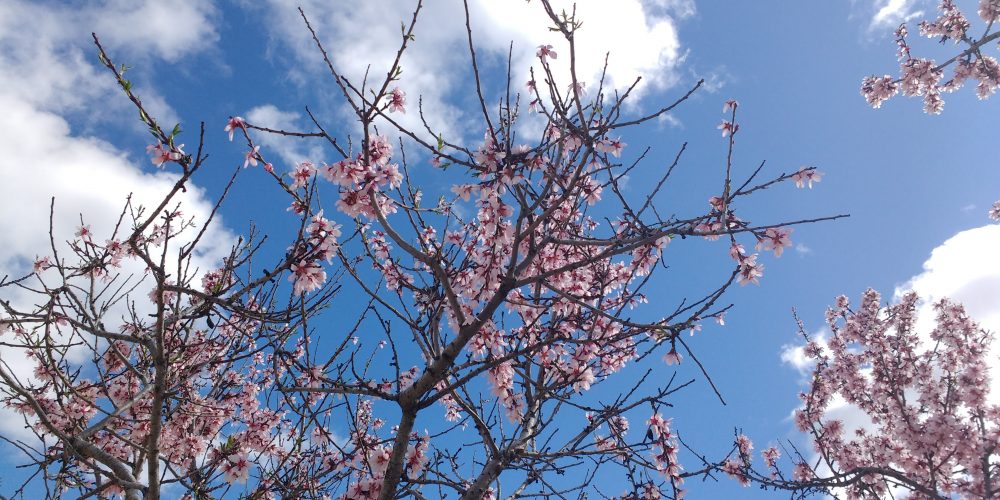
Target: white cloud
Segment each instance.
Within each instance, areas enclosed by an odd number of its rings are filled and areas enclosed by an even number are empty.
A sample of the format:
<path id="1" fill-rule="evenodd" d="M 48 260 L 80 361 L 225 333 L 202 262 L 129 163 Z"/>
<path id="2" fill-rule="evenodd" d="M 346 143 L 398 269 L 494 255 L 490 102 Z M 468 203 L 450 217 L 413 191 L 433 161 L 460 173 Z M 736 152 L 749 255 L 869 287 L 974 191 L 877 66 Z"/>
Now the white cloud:
<path id="1" fill-rule="evenodd" d="M 304 141 L 300 138 L 266 133 L 254 134 L 254 139 L 261 145 L 276 153 L 288 165 L 294 165 L 306 160 L 315 158 L 320 154 L 320 150 L 314 141 Z M 311 129 L 311 127 L 303 127 L 301 114 L 294 112 L 280 110 L 272 104 L 266 104 L 252 108 L 246 112 L 246 120 L 253 125 L 279 130 L 296 131 L 306 129 Z M 314 145 L 307 150 L 308 145 Z"/>
<path id="2" fill-rule="evenodd" d="M 613 88 L 624 89 L 639 76 L 644 77 L 637 94 L 668 87 L 676 81 L 675 67 L 683 56 L 674 18 L 694 15 L 692 2 L 672 0 L 645 4 L 637 0 L 611 2 L 578 2 L 577 11 L 584 24 L 577 36 L 577 66 L 580 79 L 592 86 L 597 84 L 607 50 L 611 52 L 607 82 Z M 415 32 L 415 40 L 401 61 L 403 72 L 400 85 L 408 94 L 407 114 L 399 119 L 412 130 L 423 131 L 417 112 L 417 96 L 422 96 L 430 125 L 450 138 L 480 140 L 482 125 L 469 105 L 477 102 L 471 78 L 462 4 L 454 0 L 426 2 Z M 414 3 L 409 1 L 346 3 L 309 0 L 301 4 L 339 70 L 357 85 L 368 71 L 368 85 L 381 82 L 401 42 L 400 23 L 410 21 Z M 480 0 L 470 2 L 473 34 L 481 67 L 505 68 L 508 52 L 512 46 L 512 91 L 523 92 L 531 65 L 539 66 L 535 54 L 538 45 L 552 44 L 560 56 L 553 62 L 563 90 L 569 82 L 565 75 L 570 55 L 565 41 L 548 29 L 551 24 L 538 2 L 499 2 Z M 297 11 L 284 1 L 271 0 L 265 10 L 275 38 L 287 44 L 297 60 L 290 70 L 291 78 L 304 84 L 326 69 Z M 504 83 L 493 78 L 486 82 L 487 105 L 493 108 Z M 554 2 L 557 9 L 571 8 L 571 1 Z"/>
<path id="3" fill-rule="evenodd" d="M 131 105 L 119 96 L 114 82 L 105 69 L 98 66 L 97 53 L 90 34 L 95 31 L 116 60 L 138 66 L 127 77 L 133 79 L 151 113 L 164 121 L 173 123 L 176 116 L 151 84 L 148 71 L 142 71 L 154 64 L 154 58 L 176 62 L 184 57 L 210 49 L 219 37 L 210 20 L 214 12 L 210 3 L 193 0 L 146 0 L 139 2 L 120 0 L 87 3 L 80 5 L 12 0 L 0 4 L 0 91 L 31 103 L 37 108 L 60 113 L 75 113 L 90 123 L 106 118 L 107 112 L 121 110 Z"/>
<path id="4" fill-rule="evenodd" d="M 1000 242 L 1000 225 L 995 224 L 960 232 L 933 250 L 929 259 L 924 263 L 922 272 L 898 287 L 895 292 L 896 298 L 911 290 L 916 292 L 924 301 L 918 313 L 918 328 L 928 332 L 934 323 L 934 315 L 931 304 L 946 297 L 963 304 L 969 316 L 978 322 L 981 327 L 1000 335 L 1000 276 L 1000 261 L 996 257 Z M 993 341 L 991 359 L 992 363 L 990 372 L 995 388 L 1000 380 L 1000 341 Z M 1000 390 L 993 390 L 991 396 L 992 401 L 1000 403 Z"/>
<path id="5" fill-rule="evenodd" d="M 902 23 L 923 15 L 923 12 L 915 9 L 918 0 L 877 0 L 875 3 L 876 10 L 870 22 L 870 29 L 893 29 Z"/>
<path id="6" fill-rule="evenodd" d="M 805 375 L 812 370 L 813 364 L 811 360 L 805 353 L 805 346 L 801 344 L 792 345 L 787 344 L 782 346 L 780 353 L 780 357 L 783 363 L 790 365 L 798 371 L 801 375 Z M 822 334 L 817 334 L 812 338 L 820 343 L 822 340 Z"/>
<path id="7" fill-rule="evenodd" d="M 658 126 L 662 127 L 665 124 L 669 125 L 672 128 L 683 128 L 683 122 L 672 113 L 665 113 L 660 115 L 657 119 Z"/>
<path id="8" fill-rule="evenodd" d="M 153 56 L 174 64 L 191 54 L 210 49 L 219 38 L 213 18 L 217 15 L 212 2 L 192 0 L 107 0 L 83 11 L 89 16 L 83 22 L 77 21 L 86 30 L 95 31 L 110 48 L 138 57 Z"/>
<path id="9" fill-rule="evenodd" d="M 670 13 L 675 17 L 682 19 L 694 16 L 697 12 L 696 6 L 694 0 L 650 0 L 648 3 L 652 6 L 664 9 L 665 11 Z"/>

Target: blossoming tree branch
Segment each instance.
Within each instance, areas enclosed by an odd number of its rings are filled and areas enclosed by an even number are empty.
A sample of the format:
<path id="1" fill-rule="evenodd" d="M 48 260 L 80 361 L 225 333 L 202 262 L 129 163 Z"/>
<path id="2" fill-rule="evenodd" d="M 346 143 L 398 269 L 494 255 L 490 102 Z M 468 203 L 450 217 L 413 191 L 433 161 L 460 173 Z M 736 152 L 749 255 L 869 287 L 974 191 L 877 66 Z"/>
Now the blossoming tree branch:
<path id="1" fill-rule="evenodd" d="M 792 442 L 766 448 L 755 458 L 751 438 L 737 434 L 734 455 L 723 463 L 722 470 L 746 486 L 752 483 L 807 495 L 812 493 L 847 498 L 991 499 L 1000 496 L 1000 409 L 991 395 L 990 364 L 997 361 L 990 351 L 995 336 L 971 319 L 960 304 L 943 299 L 929 306 L 933 327 L 927 331 L 918 323 L 921 300 L 911 291 L 897 304 L 882 304 L 880 293 L 868 289 L 854 308 L 846 296 L 840 296 L 826 314 L 828 336 L 812 338 L 799 321 L 799 331 L 806 341 L 804 353 L 814 363 L 808 389 L 799 395 L 803 404 L 795 413 L 795 425 L 810 438 L 811 450 L 801 450 Z M 980 38 L 972 38 L 972 24 L 952 0 L 942 0 L 938 19 L 919 22 L 920 34 L 962 46 L 961 51 L 942 63 L 912 56 L 905 23 L 895 31 L 902 76 L 866 77 L 860 92 L 875 109 L 899 91 L 908 96 L 923 96 L 925 112 L 935 114 L 942 112 L 941 93 L 955 91 L 971 80 L 977 81 L 976 96 L 985 100 L 1000 87 L 1000 68 L 995 57 L 982 53 L 1000 34 L 993 27 L 1000 18 L 1000 0 L 980 0 L 977 12 L 986 25 Z M 846 422 L 830 411 L 839 401 L 846 402 L 862 423 Z M 987 212 L 992 221 L 1000 220 L 1000 200 Z M 955 64 L 953 77 L 942 83 L 945 68 Z M 779 462 L 783 454 L 792 460 L 790 471 Z"/>
<path id="2" fill-rule="evenodd" d="M 810 166 L 769 173 L 762 164 L 749 168 L 735 157 L 739 103 L 724 102 L 720 148 L 706 155 L 715 189 L 699 206 L 663 205 L 657 194 L 675 181 L 673 173 L 685 165 L 686 144 L 668 165 L 645 165 L 643 150 L 626 145 L 630 132 L 681 106 L 702 84 L 648 114 L 636 115 L 626 105 L 639 81 L 621 91 L 579 79 L 575 38 L 584 21 L 541 0 L 537 12 L 552 24 L 551 39 L 538 47 L 529 82 L 508 82 L 501 95 L 487 95 L 476 58 L 473 19 L 464 11 L 480 142 L 443 136 L 408 96 L 400 62 L 408 47 L 420 41 L 420 1 L 400 31 L 399 49 L 385 74 L 349 79 L 333 62 L 304 11 L 302 17 L 354 122 L 333 127 L 316 118 L 311 131 L 270 129 L 234 116 L 224 125 L 200 127 L 195 148 L 184 148 L 181 127 L 163 128 L 134 91 L 125 71 L 94 37 L 101 59 L 155 139 L 148 149 L 153 165 L 177 172 L 177 181 L 156 206 L 140 206 L 127 199 L 111 234 L 96 234 L 84 219 L 73 236 L 50 231 L 51 246 L 28 275 L 0 280 L 0 391 L 4 404 L 19 411 L 36 440 L 11 439 L 35 473 L 19 492 L 158 499 L 168 487 L 190 499 L 241 495 L 250 498 L 508 498 L 597 494 L 627 498 L 677 498 L 685 494 L 685 478 L 749 474 L 750 439 L 740 438 L 727 457 L 684 453 L 669 414 L 695 379 L 678 376 L 669 365 L 688 363 L 707 391 L 715 385 L 684 337 L 706 321 L 724 322 L 729 287 L 757 283 L 764 277 L 763 252 L 783 253 L 794 226 L 843 216 L 752 222 L 741 208 L 749 197 L 780 196 L 779 190 L 813 186 L 822 175 Z M 280 244 L 253 227 L 213 270 L 193 266 L 207 229 L 236 181 L 264 185 L 289 205 Z M 646 296 L 644 291 L 663 274 L 672 248 L 703 239 L 713 240 L 729 255 L 712 264 L 722 277 L 714 287 L 691 289 L 674 305 Z M 188 218 L 177 200 L 207 163 L 206 132 L 246 144 L 209 219 Z M 277 165 L 260 134 L 318 141 L 330 156 L 292 166 Z M 657 183 L 641 193 L 623 187 L 627 174 L 643 167 L 662 173 Z M 452 186 L 441 192 L 420 182 L 427 169 L 444 171 Z M 422 130 L 408 129 L 398 119 L 403 113 L 420 115 Z M 34 372 L 18 373 L 13 359 L 27 359 Z M 808 412 L 801 426 L 814 431 L 821 424 Z M 558 59 L 569 61 L 567 72 L 553 66 Z M 770 464 L 779 458 L 777 449 L 765 452 Z M 611 488 L 594 478 L 617 477 Z"/>

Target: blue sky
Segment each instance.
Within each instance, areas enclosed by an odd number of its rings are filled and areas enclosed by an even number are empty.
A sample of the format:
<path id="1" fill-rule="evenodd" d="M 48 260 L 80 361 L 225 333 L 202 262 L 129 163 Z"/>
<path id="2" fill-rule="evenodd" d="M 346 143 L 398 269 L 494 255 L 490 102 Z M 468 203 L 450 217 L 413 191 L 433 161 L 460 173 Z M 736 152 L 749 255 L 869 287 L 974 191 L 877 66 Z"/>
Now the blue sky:
<path id="1" fill-rule="evenodd" d="M 973 316 L 996 329 L 1000 306 L 976 298 L 1000 294 L 1000 289 L 966 286 L 978 278 L 1000 275 L 996 259 L 982 249 L 997 248 L 1000 234 L 987 224 L 986 209 L 1000 194 L 996 148 L 997 99 L 980 102 L 969 88 L 947 96 L 943 115 L 926 116 L 919 101 L 897 97 L 874 111 L 857 92 L 863 76 L 896 72 L 891 33 L 899 19 L 921 11 L 934 15 L 931 2 L 866 0 L 846 2 L 704 2 L 659 0 L 618 8 L 620 17 L 585 19 L 584 30 L 603 31 L 596 41 L 609 44 L 616 85 L 643 71 L 646 80 L 636 112 L 672 100 L 701 76 L 711 84 L 667 119 L 630 132 L 625 138 L 632 156 L 651 144 L 651 156 L 630 180 L 631 190 L 649 184 L 686 140 L 689 145 L 676 179 L 658 198 L 661 207 L 702 211 L 724 166 L 725 144 L 717 129 L 725 99 L 740 100 L 735 172 L 746 175 L 763 160 L 770 175 L 815 165 L 827 175 L 810 191 L 778 185 L 741 209 L 756 223 L 850 213 L 849 219 L 798 227 L 792 235 L 797 247 L 780 258 L 763 257 L 766 268 L 761 285 L 734 288 L 727 299 L 736 304 L 723 327 L 708 325 L 690 341 L 729 403 L 721 407 L 691 363 L 681 364 L 679 376 L 699 381 L 679 396 L 671 413 L 685 441 L 708 455 L 724 453 L 737 427 L 755 439 L 759 448 L 778 439 L 800 440 L 787 418 L 796 405 L 803 376 L 781 353 L 797 341 L 791 311 L 795 307 L 811 333 L 821 329 L 824 309 L 841 292 L 855 298 L 868 286 L 890 295 L 900 286 L 976 301 Z M 181 122 L 190 147 L 199 121 L 205 121 L 210 162 L 187 201 L 201 214 L 245 152 L 221 131 L 229 115 L 242 115 L 255 122 L 308 129 L 304 105 L 342 134 L 346 115 L 291 2 L 92 2 L 73 12 L 57 2 L 12 1 L 0 6 L 0 126 L 0 163 L 0 213 L 24 215 L 0 219 L 0 234 L 10 235 L 0 250 L 0 275 L 22 271 L 35 255 L 44 252 L 48 198 L 54 195 L 64 212 L 56 221 L 68 232 L 80 211 L 96 220 L 115 212 L 128 191 L 152 198 L 171 178 L 150 165 L 143 152 L 148 138 L 131 109 L 99 68 L 88 34 L 96 30 L 116 60 L 130 64 L 139 91 L 164 123 Z M 418 26 L 415 50 L 401 82 L 413 101 L 423 91 L 435 119 L 450 134 L 472 145 L 483 131 L 467 111 L 472 95 L 461 40 L 461 12 L 454 2 L 436 2 Z M 409 2 L 392 2 L 390 7 L 326 7 L 316 0 L 303 6 L 349 73 L 386 63 L 384 34 L 396 34 Z M 534 4 L 475 4 L 473 21 L 486 66 L 487 91 L 500 89 L 496 65 L 511 39 L 526 65 L 535 46 L 559 41 L 510 13 L 510 9 L 541 8 Z M 671 268 L 649 293 L 652 307 L 667 307 L 684 292 L 707 290 L 728 260 L 725 246 L 697 242 L 667 253 Z M 217 243 L 246 230 L 251 219 L 267 229 L 289 223 L 285 203 L 255 171 L 246 171 L 224 211 Z M 263 145 L 280 170 L 306 158 L 316 161 L 337 159 L 320 144 L 274 140 Z M 718 484 L 691 484 L 694 497 L 773 497 L 723 480 Z M 949 48 L 922 40 L 914 51 L 943 56 Z M 451 180 L 428 175 L 427 182 L 443 186 Z M 958 2 L 972 18 L 975 2 Z M 207 264 L 220 256 L 217 249 L 202 256 Z M 14 28 L 29 22 L 38 23 L 33 31 Z"/>

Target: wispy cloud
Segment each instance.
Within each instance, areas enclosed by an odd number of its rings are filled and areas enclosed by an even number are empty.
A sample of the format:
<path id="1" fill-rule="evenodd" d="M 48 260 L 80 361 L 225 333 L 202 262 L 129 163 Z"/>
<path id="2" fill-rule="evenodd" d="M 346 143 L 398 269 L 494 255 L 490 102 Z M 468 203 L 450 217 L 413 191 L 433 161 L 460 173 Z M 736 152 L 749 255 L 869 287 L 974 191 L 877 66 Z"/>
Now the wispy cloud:
<path id="1" fill-rule="evenodd" d="M 691 1 L 662 1 L 645 3 L 635 0 L 609 2 L 582 2 L 575 6 L 584 24 L 577 36 L 576 63 L 579 77 L 592 87 L 598 83 L 607 51 L 611 51 L 605 85 L 622 90 L 640 76 L 644 77 L 636 95 L 671 86 L 677 79 L 676 66 L 683 56 L 675 19 L 695 14 Z M 452 138 L 478 140 L 484 132 L 475 114 L 464 110 L 475 109 L 475 88 L 472 84 L 462 3 L 452 0 L 426 2 L 415 32 L 415 40 L 401 61 L 403 72 L 399 85 L 408 93 L 409 109 L 399 120 L 411 130 L 424 130 L 417 112 L 417 101 L 420 97 L 430 126 Z M 410 21 L 414 1 L 368 2 L 348 7 L 344 3 L 309 0 L 301 4 L 341 72 L 358 85 L 368 73 L 369 84 L 385 75 L 401 41 L 400 23 Z M 481 66 L 505 70 L 508 52 L 512 60 L 512 91 L 523 91 L 532 64 L 539 70 L 535 53 L 539 45 L 552 44 L 560 57 L 552 61 L 555 73 L 565 88 L 569 49 L 559 35 L 548 30 L 551 25 L 539 3 L 478 1 L 470 1 L 471 24 Z M 264 8 L 275 39 L 284 45 L 274 53 L 292 53 L 295 63 L 289 67 L 289 77 L 306 85 L 325 69 L 298 12 L 284 1 L 270 0 Z M 507 82 L 493 80 L 484 84 L 488 103 L 493 103 Z M 571 1 L 554 2 L 557 9 L 573 9 Z"/>
<path id="2" fill-rule="evenodd" d="M 919 0 L 876 0 L 874 3 L 874 12 L 869 25 L 871 30 L 880 29 L 892 29 L 902 23 L 923 15 L 923 11 L 915 8 Z"/>

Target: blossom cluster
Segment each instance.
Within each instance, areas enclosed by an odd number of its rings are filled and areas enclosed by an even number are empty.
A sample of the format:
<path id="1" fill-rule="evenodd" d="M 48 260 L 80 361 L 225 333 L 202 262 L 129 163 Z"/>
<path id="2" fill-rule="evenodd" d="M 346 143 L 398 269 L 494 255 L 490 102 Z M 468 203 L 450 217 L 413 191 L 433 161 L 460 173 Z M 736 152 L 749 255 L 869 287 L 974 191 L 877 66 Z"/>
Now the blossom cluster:
<path id="1" fill-rule="evenodd" d="M 942 496 L 983 497 L 991 483 L 1000 442 L 1000 408 L 989 401 L 990 387 L 988 359 L 991 336 L 968 317 L 961 305 L 945 300 L 933 304 L 936 325 L 928 334 L 917 328 L 918 297 L 912 293 L 905 295 L 900 303 L 882 308 L 878 292 L 867 290 L 858 306 L 852 309 L 846 297 L 839 297 L 835 306 L 826 313 L 831 334 L 823 344 L 811 339 L 804 352 L 816 362 L 810 391 L 801 395 L 805 406 L 794 415 L 799 429 L 812 435 L 817 450 L 837 473 L 847 474 L 864 469 L 859 481 L 845 488 L 852 499 L 888 493 L 887 477 L 907 490 L 937 492 Z M 864 413 L 871 423 L 855 429 L 826 413 L 837 397 Z M 806 480 L 814 477 L 813 472 L 798 466 L 796 475 Z"/>
<path id="2" fill-rule="evenodd" d="M 972 38 L 969 32 L 972 25 L 953 0 L 942 0 L 939 6 L 940 16 L 932 21 L 922 21 L 919 25 L 920 35 L 966 45 L 966 49 L 941 65 L 932 59 L 913 57 L 907 40 L 908 30 L 905 24 L 899 26 L 895 33 L 900 61 L 900 75 L 897 79 L 889 75 L 880 76 L 870 75 L 862 81 L 861 92 L 869 104 L 878 109 L 883 102 L 900 92 L 907 96 L 922 96 L 924 101 L 924 112 L 938 115 L 943 109 L 944 102 L 940 94 L 960 89 L 968 80 L 976 81 L 976 94 L 981 99 L 986 99 L 1000 88 L 1000 64 L 995 57 L 983 53 L 984 44 L 1000 37 L 1000 31 L 989 31 L 1000 17 L 1000 3 L 995 0 L 980 0 L 978 14 L 988 26 L 987 33 L 977 40 Z M 955 65 L 952 77 L 944 82 L 944 68 L 951 64 Z"/>

